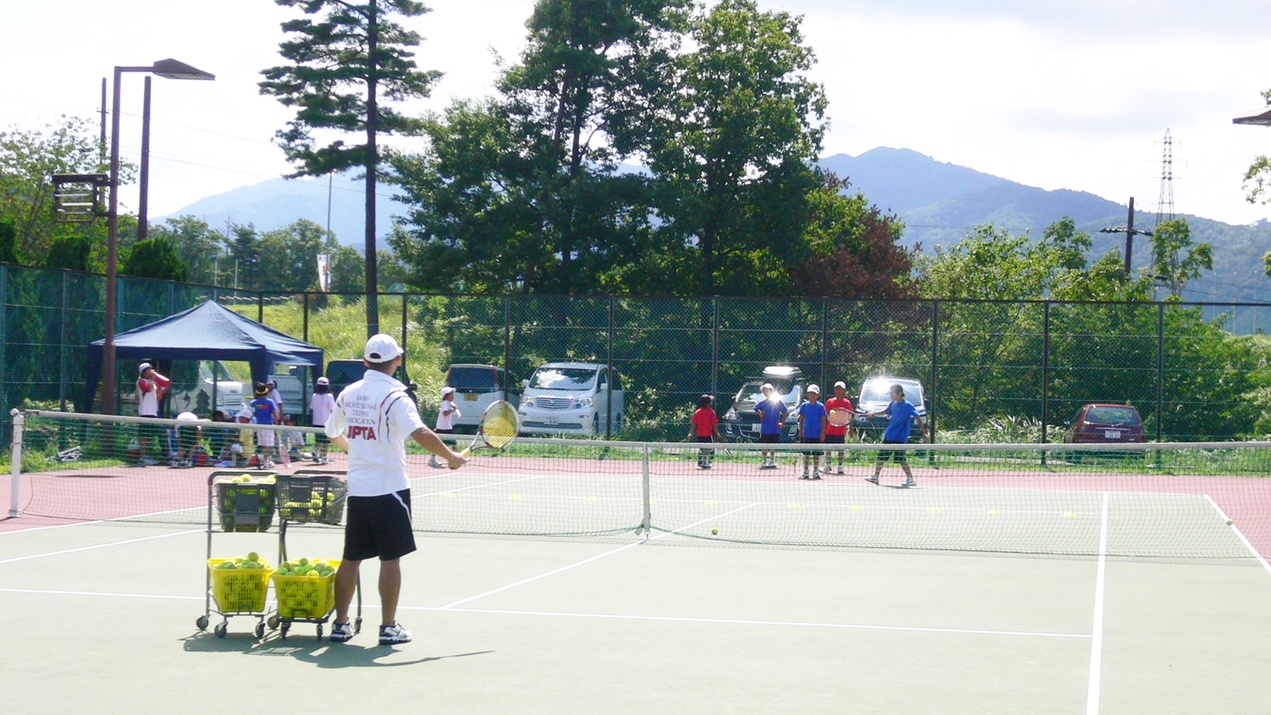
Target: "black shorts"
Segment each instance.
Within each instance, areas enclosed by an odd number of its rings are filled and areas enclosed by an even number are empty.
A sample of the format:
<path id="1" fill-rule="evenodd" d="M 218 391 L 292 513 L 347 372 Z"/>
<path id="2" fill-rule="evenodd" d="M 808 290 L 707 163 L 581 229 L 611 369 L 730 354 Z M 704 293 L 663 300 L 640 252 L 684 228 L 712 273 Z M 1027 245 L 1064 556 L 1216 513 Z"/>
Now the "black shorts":
<path id="1" fill-rule="evenodd" d="M 712 443 L 714 440 L 713 436 L 704 436 L 698 435 L 695 440 L 699 443 Z"/>
<path id="2" fill-rule="evenodd" d="M 804 436 L 801 440 L 802 443 L 807 444 L 821 444 L 823 443 L 820 437 L 810 437 Z M 805 451 L 804 454 L 808 456 L 816 456 L 823 453 L 818 449 L 817 451 Z"/>
<path id="3" fill-rule="evenodd" d="M 779 443 L 781 435 L 778 433 L 776 434 L 761 434 L 759 438 L 759 443 Z"/>
<path id="4" fill-rule="evenodd" d="M 394 493 L 369 497 L 350 496 L 347 500 L 347 519 L 343 560 L 359 561 L 374 557 L 384 560 L 397 559 L 416 550 L 412 527 L 409 489 Z"/>
<path id="5" fill-rule="evenodd" d="M 878 462 L 885 462 L 890 459 L 897 463 L 907 463 L 907 450 L 880 450 L 878 456 Z M 899 444 L 901 443 L 885 441 L 884 444 Z"/>
<path id="6" fill-rule="evenodd" d="M 841 434 L 833 435 L 827 434 L 825 437 L 824 443 L 829 444 L 846 444 L 846 434 Z"/>

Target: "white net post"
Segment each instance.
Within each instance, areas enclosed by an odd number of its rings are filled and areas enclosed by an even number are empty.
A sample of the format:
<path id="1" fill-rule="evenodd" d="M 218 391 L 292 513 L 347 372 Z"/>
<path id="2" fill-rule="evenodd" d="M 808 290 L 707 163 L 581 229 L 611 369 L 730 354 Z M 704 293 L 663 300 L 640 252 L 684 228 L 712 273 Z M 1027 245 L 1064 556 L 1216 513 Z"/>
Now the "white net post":
<path id="1" fill-rule="evenodd" d="M 643 520 L 643 526 L 644 536 L 647 540 L 651 533 L 651 494 L 650 479 L 649 456 L 649 447 L 646 443 L 642 450 L 642 460 Z"/>
<path id="2" fill-rule="evenodd" d="M 20 495 L 20 481 L 21 473 L 23 432 L 25 421 L 24 415 L 16 408 L 10 411 L 13 419 L 13 431 L 11 447 L 11 503 L 8 515 L 12 519 L 21 515 L 18 507 Z"/>

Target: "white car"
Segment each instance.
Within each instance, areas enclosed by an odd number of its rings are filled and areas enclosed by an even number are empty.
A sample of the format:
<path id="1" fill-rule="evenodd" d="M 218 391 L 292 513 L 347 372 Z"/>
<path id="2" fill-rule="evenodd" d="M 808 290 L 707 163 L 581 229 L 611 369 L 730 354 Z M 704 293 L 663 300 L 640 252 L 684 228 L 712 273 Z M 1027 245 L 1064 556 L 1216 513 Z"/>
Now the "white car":
<path id="1" fill-rule="evenodd" d="M 486 364 L 453 364 L 449 366 L 444 384 L 456 389 L 456 402 L 461 416 L 453 422 L 456 428 L 472 431 L 478 426 L 485 411 L 494 402 L 502 400 L 511 402 L 515 405 L 515 396 L 510 397 L 504 389 L 505 375 L 503 368 Z"/>
<path id="2" fill-rule="evenodd" d="M 624 393 L 621 377 L 605 365 L 593 363 L 555 362 L 541 365 L 528 380 L 523 382 L 524 389 L 519 405 L 520 433 L 525 434 L 576 434 L 597 436 L 619 431 L 622 424 L 624 406 Z"/>

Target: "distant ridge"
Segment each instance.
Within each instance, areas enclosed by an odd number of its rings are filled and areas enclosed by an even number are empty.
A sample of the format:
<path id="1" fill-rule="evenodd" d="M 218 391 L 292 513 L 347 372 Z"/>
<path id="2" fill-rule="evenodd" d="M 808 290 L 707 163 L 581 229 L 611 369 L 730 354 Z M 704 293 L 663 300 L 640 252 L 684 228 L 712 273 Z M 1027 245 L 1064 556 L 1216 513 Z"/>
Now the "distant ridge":
<path id="1" fill-rule="evenodd" d="M 906 227 L 900 243 L 930 251 L 937 245 L 956 245 L 972 228 L 988 224 L 1037 237 L 1051 224 L 1066 216 L 1094 238 L 1094 258 L 1124 245 L 1121 235 L 1099 233 L 1100 229 L 1124 226 L 1127 206 L 1083 191 L 1065 189 L 1048 191 L 931 158 L 911 149 L 878 147 L 856 157 L 843 154 L 826 157 L 818 164 L 851 182 L 851 191 L 860 191 L 883 212 L 897 215 Z M 1215 247 L 1215 269 L 1187 287 L 1182 297 L 1190 301 L 1271 301 L 1271 280 L 1263 272 L 1262 254 L 1271 248 L 1271 223 L 1264 222 L 1251 226 L 1235 226 L 1184 214 L 1190 223 L 1194 242 L 1207 242 Z M 193 215 L 222 230 L 228 220 L 236 224 L 252 224 L 261 232 L 282 228 L 301 218 L 326 226 L 328 187 L 326 178 L 298 180 L 274 179 L 196 201 L 171 215 Z M 349 173 L 335 177 L 331 194 L 331 227 L 340 243 L 362 249 L 364 233 L 363 183 Z M 381 239 L 391 233 L 393 217 L 407 214 L 406 207 L 392 199 L 395 187 L 381 185 L 377 222 Z M 1146 267 L 1151 252 L 1146 237 L 1135 242 L 1135 270 Z M 1136 211 L 1136 227 L 1152 228 L 1155 215 Z"/>

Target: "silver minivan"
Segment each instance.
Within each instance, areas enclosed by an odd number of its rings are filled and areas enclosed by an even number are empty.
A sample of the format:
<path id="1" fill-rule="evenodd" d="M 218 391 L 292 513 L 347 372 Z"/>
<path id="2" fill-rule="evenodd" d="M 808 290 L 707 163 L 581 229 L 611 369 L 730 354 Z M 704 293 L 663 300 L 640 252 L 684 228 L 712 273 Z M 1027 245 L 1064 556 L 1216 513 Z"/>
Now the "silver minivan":
<path id="1" fill-rule="evenodd" d="M 624 391 L 621 376 L 604 364 L 567 362 L 554 362 L 541 365 L 523 385 L 524 389 L 519 406 L 520 430 L 523 434 L 577 434 L 598 436 L 621 430 L 624 406 Z"/>

